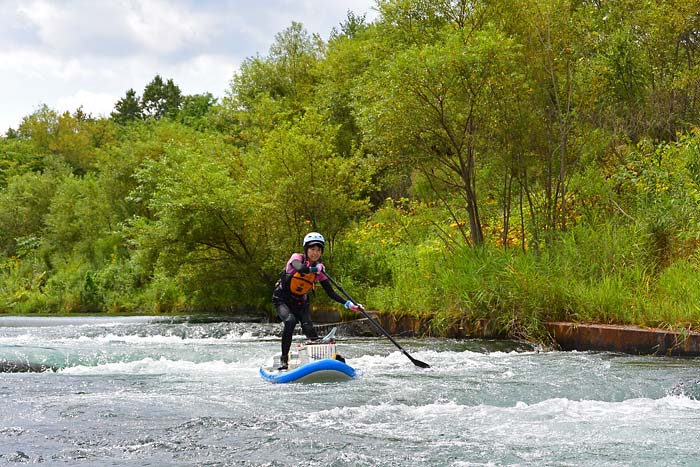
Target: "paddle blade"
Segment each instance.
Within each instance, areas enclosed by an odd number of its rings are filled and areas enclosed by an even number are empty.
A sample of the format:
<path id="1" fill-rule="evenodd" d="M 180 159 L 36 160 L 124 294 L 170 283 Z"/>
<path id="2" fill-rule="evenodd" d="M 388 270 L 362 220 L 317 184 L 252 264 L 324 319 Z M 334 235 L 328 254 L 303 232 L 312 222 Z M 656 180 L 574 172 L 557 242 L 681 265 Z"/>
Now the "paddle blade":
<path id="1" fill-rule="evenodd" d="M 414 359 L 412 359 L 412 362 L 417 366 L 421 368 L 430 368 L 430 365 L 424 362 Z"/>
<path id="2" fill-rule="evenodd" d="M 430 368 L 430 365 L 426 363 L 416 359 L 410 355 L 405 351 L 403 352 L 413 363 L 413 364 L 421 368 Z"/>

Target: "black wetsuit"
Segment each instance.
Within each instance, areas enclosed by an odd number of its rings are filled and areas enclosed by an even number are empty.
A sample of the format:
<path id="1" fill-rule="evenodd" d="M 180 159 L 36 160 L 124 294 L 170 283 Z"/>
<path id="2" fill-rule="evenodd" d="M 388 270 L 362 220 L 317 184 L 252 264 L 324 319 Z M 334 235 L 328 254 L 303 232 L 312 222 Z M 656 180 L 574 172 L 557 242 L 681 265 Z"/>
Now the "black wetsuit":
<path id="1" fill-rule="evenodd" d="M 311 318 L 308 294 L 300 295 L 292 294 L 289 288 L 289 279 L 294 274 L 287 271 L 291 268 L 286 268 L 274 291 L 272 299 L 279 318 L 284 324 L 281 353 L 285 362 L 290 349 L 295 326 L 300 323 L 303 332 L 308 339 L 313 340 L 319 339 Z M 335 292 L 324 273 L 320 273 L 316 278 L 330 298 L 343 305 L 347 301 Z M 296 260 L 294 254 L 288 263 L 294 271 L 305 274 L 310 272 L 304 257 Z"/>

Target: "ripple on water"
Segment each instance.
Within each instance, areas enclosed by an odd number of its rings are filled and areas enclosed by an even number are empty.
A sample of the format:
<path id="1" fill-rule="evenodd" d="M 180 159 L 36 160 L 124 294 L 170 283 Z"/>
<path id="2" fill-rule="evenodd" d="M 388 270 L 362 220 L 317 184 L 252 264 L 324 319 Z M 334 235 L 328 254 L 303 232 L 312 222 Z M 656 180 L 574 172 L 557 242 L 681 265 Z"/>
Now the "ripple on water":
<path id="1" fill-rule="evenodd" d="M 479 466 L 537 466 L 664 465 L 661 460 L 672 459 L 679 465 L 695 465 L 700 429 L 696 362 L 589 352 L 540 352 L 526 345 L 473 341 L 401 339 L 400 344 L 415 357 L 432 365 L 429 369 L 419 369 L 386 339 L 340 339 L 339 350 L 362 375 L 347 383 L 308 385 L 273 385 L 261 380 L 256 369 L 279 349 L 278 327 L 221 322 L 192 323 L 172 321 L 107 323 L 99 320 L 76 325 L 0 327 L 0 347 L 27 357 L 63 358 L 61 372 L 3 375 L 0 391 L 4 411 L 0 439 L 0 463 L 42 463 L 60 465 L 168 465 Z"/>

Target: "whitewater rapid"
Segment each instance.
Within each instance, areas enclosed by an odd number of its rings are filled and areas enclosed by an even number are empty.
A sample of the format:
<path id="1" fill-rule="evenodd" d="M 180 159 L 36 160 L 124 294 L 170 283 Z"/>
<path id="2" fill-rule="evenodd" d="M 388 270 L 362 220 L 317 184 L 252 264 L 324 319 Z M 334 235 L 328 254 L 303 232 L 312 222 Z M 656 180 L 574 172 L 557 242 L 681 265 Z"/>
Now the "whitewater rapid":
<path id="1" fill-rule="evenodd" d="M 430 364 L 432 368 L 418 369 L 385 338 L 355 338 L 339 335 L 338 350 L 361 375 L 357 379 L 344 383 L 275 385 L 261 380 L 257 369 L 279 350 L 279 325 L 239 322 L 210 320 L 206 322 L 142 317 L 135 319 L 56 319 L 0 318 L 0 359 L 45 365 L 47 371 L 0 374 L 0 401 L 4 410 L 0 430 L 0 465 L 31 464 L 85 466 L 201 465 L 446 466 L 636 466 L 699 465 L 700 413 L 699 360 L 636 356 L 599 352 L 544 352 L 525 343 L 438 339 L 400 339 L 400 343 L 414 357 Z"/>

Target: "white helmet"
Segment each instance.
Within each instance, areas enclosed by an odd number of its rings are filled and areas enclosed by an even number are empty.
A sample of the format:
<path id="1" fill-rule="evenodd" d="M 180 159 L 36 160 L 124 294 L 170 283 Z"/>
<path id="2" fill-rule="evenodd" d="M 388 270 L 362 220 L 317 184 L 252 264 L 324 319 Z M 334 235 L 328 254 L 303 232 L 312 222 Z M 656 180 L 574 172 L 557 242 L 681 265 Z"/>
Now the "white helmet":
<path id="1" fill-rule="evenodd" d="M 308 248 L 313 245 L 320 245 L 322 249 L 325 247 L 325 239 L 320 233 L 316 232 L 311 232 L 304 236 L 303 245 L 304 251 Z"/>

